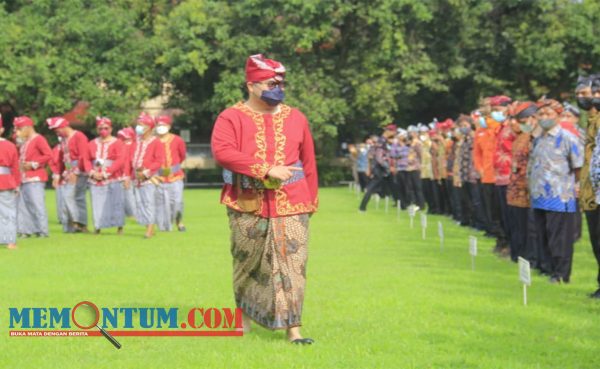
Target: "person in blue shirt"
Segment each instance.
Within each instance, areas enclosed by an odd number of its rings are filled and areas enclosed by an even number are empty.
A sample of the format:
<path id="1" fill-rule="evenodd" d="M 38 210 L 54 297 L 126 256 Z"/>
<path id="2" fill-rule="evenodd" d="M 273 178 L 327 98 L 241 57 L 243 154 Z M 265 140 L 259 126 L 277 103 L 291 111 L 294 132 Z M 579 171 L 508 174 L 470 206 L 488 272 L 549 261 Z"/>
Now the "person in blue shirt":
<path id="1" fill-rule="evenodd" d="M 538 103 L 537 119 L 542 132 L 534 141 L 528 167 L 529 186 L 531 203 L 534 213 L 537 232 L 540 239 L 540 246 L 544 247 L 551 257 L 550 264 L 550 283 L 568 283 L 570 280 L 573 252 L 576 203 L 576 183 L 579 179 L 579 171 L 583 164 L 583 146 L 577 137 L 560 126 L 558 119 L 564 107 L 557 101 L 543 98 Z"/>

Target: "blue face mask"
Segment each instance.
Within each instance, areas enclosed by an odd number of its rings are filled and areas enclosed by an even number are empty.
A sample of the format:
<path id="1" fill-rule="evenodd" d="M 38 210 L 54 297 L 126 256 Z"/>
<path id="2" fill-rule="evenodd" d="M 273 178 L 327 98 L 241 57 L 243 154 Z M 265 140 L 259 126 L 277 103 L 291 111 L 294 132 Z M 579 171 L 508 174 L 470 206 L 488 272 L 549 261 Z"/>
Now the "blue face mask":
<path id="1" fill-rule="evenodd" d="M 501 123 L 505 121 L 506 119 L 505 113 L 497 111 L 493 111 L 491 114 L 491 117 L 496 121 Z"/>
<path id="2" fill-rule="evenodd" d="M 470 127 L 460 127 L 460 132 L 464 135 L 468 135 L 470 133 L 471 129 Z"/>
<path id="3" fill-rule="evenodd" d="M 285 97 L 284 91 L 278 86 L 277 86 L 271 90 L 266 90 L 262 91 L 261 95 L 261 99 L 271 106 L 276 106 L 282 102 L 284 102 L 283 101 Z"/>
<path id="4" fill-rule="evenodd" d="M 538 123 L 544 130 L 548 130 L 555 126 L 556 122 L 554 119 L 540 119 Z"/>
<path id="5" fill-rule="evenodd" d="M 484 117 L 479 117 L 479 124 L 481 128 L 487 128 L 487 123 Z"/>
<path id="6" fill-rule="evenodd" d="M 523 123 L 519 124 L 519 125 L 522 132 L 527 133 L 531 132 L 533 130 L 533 126 L 532 126 L 528 124 L 524 124 Z"/>

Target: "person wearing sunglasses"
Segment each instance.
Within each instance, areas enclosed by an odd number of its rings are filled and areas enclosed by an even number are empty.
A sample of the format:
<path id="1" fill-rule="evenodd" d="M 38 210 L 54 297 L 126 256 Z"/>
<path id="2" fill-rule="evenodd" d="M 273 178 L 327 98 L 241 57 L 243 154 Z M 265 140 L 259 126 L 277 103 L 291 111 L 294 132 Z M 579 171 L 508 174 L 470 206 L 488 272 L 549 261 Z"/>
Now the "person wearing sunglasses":
<path id="1" fill-rule="evenodd" d="M 122 184 L 122 174 L 126 157 L 123 143 L 112 135 L 112 121 L 106 117 L 96 117 L 96 124 L 98 137 L 89 142 L 89 154 L 92 167 L 89 177 L 92 210 L 95 233 L 99 234 L 101 229 L 117 227 L 117 233 L 122 235 L 125 215 L 124 210 L 124 190 Z"/>
<path id="2" fill-rule="evenodd" d="M 309 215 L 317 210 L 318 180 L 313 140 L 307 119 L 299 110 L 283 104 L 285 93 L 285 68 L 281 63 L 258 54 L 250 56 L 246 63 L 246 90 L 248 98 L 223 111 L 216 120 L 211 139 L 211 148 L 217 163 L 223 167 L 224 185 L 221 196 L 221 203 L 227 206 L 231 236 L 231 250 L 234 261 L 233 282 L 236 305 L 243 310 L 243 328 L 248 331 L 252 320 L 272 330 L 286 329 L 289 342 L 300 344 L 311 344 L 313 340 L 302 336 L 300 332 L 306 275 Z"/>

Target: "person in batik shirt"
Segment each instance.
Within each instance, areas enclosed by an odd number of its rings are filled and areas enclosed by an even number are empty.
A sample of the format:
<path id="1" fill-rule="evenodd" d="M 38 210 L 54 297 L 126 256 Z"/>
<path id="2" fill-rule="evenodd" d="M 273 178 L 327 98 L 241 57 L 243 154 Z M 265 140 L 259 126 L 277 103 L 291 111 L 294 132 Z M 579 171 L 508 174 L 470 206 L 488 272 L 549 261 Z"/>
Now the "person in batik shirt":
<path id="1" fill-rule="evenodd" d="M 573 253 L 575 212 L 577 211 L 576 201 L 576 183 L 579 179 L 579 171 L 583 164 L 583 148 L 577 137 L 561 127 L 558 123 L 558 118 L 563 109 L 562 105 L 558 101 L 550 99 L 543 99 L 538 102 L 538 109 L 537 116 L 538 124 L 543 130 L 541 135 L 534 140 L 528 171 L 530 196 L 538 233 L 541 237 L 541 244 L 551 256 L 550 271 L 550 283 L 568 283 L 570 279 Z"/>

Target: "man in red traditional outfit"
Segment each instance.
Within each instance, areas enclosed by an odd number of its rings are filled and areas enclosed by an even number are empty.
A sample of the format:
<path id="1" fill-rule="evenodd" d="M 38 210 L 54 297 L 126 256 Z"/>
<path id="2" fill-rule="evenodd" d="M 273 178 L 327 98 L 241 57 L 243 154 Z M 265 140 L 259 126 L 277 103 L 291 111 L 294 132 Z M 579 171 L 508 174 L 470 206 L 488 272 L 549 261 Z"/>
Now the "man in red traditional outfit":
<path id="1" fill-rule="evenodd" d="M 19 168 L 19 155 L 16 147 L 12 142 L 0 137 L 0 218 L 4 220 L 0 224 L 0 244 L 6 244 L 8 249 L 16 249 L 17 225 L 17 202 L 18 190 L 21 180 L 21 176 Z M 4 133 L 4 126 L 0 115 L 0 136 Z"/>
<path id="2" fill-rule="evenodd" d="M 123 143 L 124 150 L 126 159 L 124 164 L 122 181 L 124 190 L 124 209 L 126 217 L 131 217 L 135 215 L 135 202 L 132 185 L 131 168 L 133 155 L 135 150 L 136 138 L 135 130 L 130 127 L 120 129 L 117 136 Z"/>
<path id="3" fill-rule="evenodd" d="M 50 164 L 53 156 L 52 151 L 45 137 L 36 133 L 33 122 L 30 117 L 24 116 L 14 118 L 15 133 L 22 143 L 19 148 L 20 168 L 22 172 L 20 194 L 18 201 L 18 211 L 17 234 L 23 237 L 34 235 L 41 237 L 47 237 L 49 233 L 47 211 L 45 203 L 45 185 L 48 179 L 46 165 Z"/>
<path id="4" fill-rule="evenodd" d="M 81 132 L 73 129 L 65 118 L 61 117 L 53 117 L 46 120 L 48 127 L 56 133 L 60 139 L 59 161 L 61 164 L 61 171 L 53 171 L 53 185 L 56 189 L 60 183 L 63 203 L 61 210 L 64 218 L 63 229 L 65 233 L 82 232 L 87 233 L 87 211 L 86 194 L 88 177 L 88 173 L 91 168 L 88 152 L 88 141 L 86 136 Z"/>
<path id="5" fill-rule="evenodd" d="M 164 160 L 164 148 L 159 139 L 153 133 L 155 126 L 155 119 L 143 112 L 137 119 L 136 133 L 138 137 L 134 154 L 132 160 L 131 177 L 135 179 L 134 195 L 136 203 L 136 218 L 139 224 L 146 226 L 145 238 L 151 238 L 154 234 L 154 226 L 157 222 L 157 193 L 160 189 L 161 184 L 158 178 L 158 172 Z"/>
<path id="6" fill-rule="evenodd" d="M 244 330 L 249 331 L 250 319 L 270 329 L 286 329 L 288 341 L 308 345 L 314 340 L 302 337 L 300 330 L 305 286 L 309 215 L 317 210 L 318 182 L 313 140 L 306 117 L 298 110 L 282 103 L 285 89 L 285 69 L 282 64 L 258 54 L 249 57 L 246 64 L 246 84 L 248 99 L 225 110 L 218 116 L 213 129 L 211 145 L 214 158 L 224 169 L 224 185 L 220 202 L 227 206 L 232 244 L 231 249 L 234 262 L 233 281 L 236 304 L 244 311 Z"/>
<path id="7" fill-rule="evenodd" d="M 123 143 L 112 135 L 112 121 L 106 117 L 97 117 L 96 122 L 98 137 L 89 142 L 89 153 L 92 166 L 89 177 L 90 188 L 94 226 L 96 235 L 103 228 L 117 227 L 117 233 L 122 234 L 125 216 L 124 209 L 124 195 L 122 183 L 122 173 L 126 157 Z"/>
<path id="8" fill-rule="evenodd" d="M 158 207 L 158 212 L 159 220 L 158 225 L 160 230 L 166 230 L 170 231 L 174 221 L 179 231 L 184 231 L 186 230 L 182 220 L 183 208 L 184 173 L 181 165 L 186 157 L 186 145 L 183 139 L 179 136 L 169 132 L 172 126 L 172 118 L 169 116 L 159 116 L 156 120 L 157 123 L 156 132 L 160 140 L 164 146 L 165 154 L 165 159 L 160 171 L 160 179 L 162 183 L 162 190 L 159 194 Z"/>

